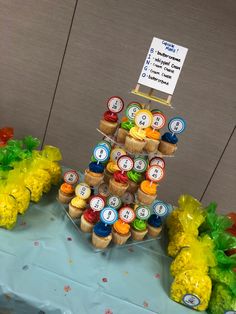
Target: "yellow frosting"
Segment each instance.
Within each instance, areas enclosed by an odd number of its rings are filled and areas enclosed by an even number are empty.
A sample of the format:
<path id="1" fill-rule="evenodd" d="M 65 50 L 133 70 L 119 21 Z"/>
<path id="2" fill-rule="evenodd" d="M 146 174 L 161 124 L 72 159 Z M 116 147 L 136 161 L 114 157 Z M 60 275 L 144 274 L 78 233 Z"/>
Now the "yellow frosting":
<path id="1" fill-rule="evenodd" d="M 106 167 L 107 171 L 113 174 L 115 172 L 120 170 L 116 162 L 112 161 L 109 161 Z"/>
<path id="2" fill-rule="evenodd" d="M 145 139 L 146 135 L 146 134 L 145 130 L 141 129 L 136 126 L 134 127 L 132 127 L 129 132 L 129 133 L 134 139 L 141 140 L 141 141 Z"/>
<path id="3" fill-rule="evenodd" d="M 141 183 L 140 187 L 143 192 L 149 195 L 153 195 L 157 194 L 157 184 L 153 182 L 151 185 L 151 181 L 147 180 L 145 180 Z"/>
<path id="4" fill-rule="evenodd" d="M 158 140 L 160 139 L 160 135 L 159 131 L 157 131 L 149 127 L 149 128 L 146 129 L 146 137 L 154 140 Z"/>
<path id="5" fill-rule="evenodd" d="M 130 225 L 126 223 L 122 222 L 120 219 L 116 221 L 113 226 L 114 228 L 119 234 L 123 235 L 128 234 L 130 229 Z"/>
<path id="6" fill-rule="evenodd" d="M 71 201 L 71 205 L 76 207 L 79 208 L 85 208 L 87 203 L 86 202 L 86 201 L 82 199 L 78 196 L 74 197 Z"/>

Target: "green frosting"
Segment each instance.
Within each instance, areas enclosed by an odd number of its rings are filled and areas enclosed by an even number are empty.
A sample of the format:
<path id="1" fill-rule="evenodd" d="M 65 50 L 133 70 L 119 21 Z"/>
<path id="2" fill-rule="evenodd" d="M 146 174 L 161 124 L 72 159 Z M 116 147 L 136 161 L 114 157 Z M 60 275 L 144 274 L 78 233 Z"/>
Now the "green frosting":
<path id="1" fill-rule="evenodd" d="M 146 221 L 138 219 L 135 219 L 132 224 L 133 228 L 139 231 L 143 231 L 146 230 L 147 226 L 147 225 Z"/>
<path id="2" fill-rule="evenodd" d="M 121 128 L 122 128 L 128 131 L 133 127 L 135 126 L 134 122 L 133 122 L 129 120 L 121 123 Z"/>
<path id="3" fill-rule="evenodd" d="M 132 181 L 136 183 L 139 183 L 142 179 L 142 174 L 134 171 L 135 170 L 130 170 L 132 171 L 128 171 L 127 174 L 128 178 Z"/>

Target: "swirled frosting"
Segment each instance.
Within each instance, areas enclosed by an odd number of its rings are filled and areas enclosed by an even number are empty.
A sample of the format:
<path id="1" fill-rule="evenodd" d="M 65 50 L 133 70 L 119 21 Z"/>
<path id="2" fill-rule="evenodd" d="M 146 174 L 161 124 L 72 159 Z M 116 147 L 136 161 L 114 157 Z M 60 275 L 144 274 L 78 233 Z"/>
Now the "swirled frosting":
<path id="1" fill-rule="evenodd" d="M 148 224 L 152 226 L 157 228 L 161 226 L 162 224 L 161 218 L 155 214 L 152 214 L 148 219 Z"/>
<path id="2" fill-rule="evenodd" d="M 136 126 L 134 127 L 132 127 L 129 132 L 130 136 L 133 137 L 133 138 L 141 141 L 145 139 L 146 135 L 146 134 L 145 130 L 141 129 Z"/>
<path id="3" fill-rule="evenodd" d="M 130 227 L 130 225 L 126 223 L 122 222 L 122 220 L 118 219 L 120 220 L 118 220 L 114 223 L 113 227 L 115 230 L 116 231 L 120 234 L 124 235 L 129 233 Z"/>
<path id="4" fill-rule="evenodd" d="M 149 127 L 149 128 L 146 129 L 146 137 L 154 140 L 159 140 L 160 138 L 160 132 L 156 130 Z"/>
<path id="5" fill-rule="evenodd" d="M 100 217 L 100 212 L 98 211 L 94 211 L 90 208 L 89 208 L 85 210 L 83 214 L 85 220 L 90 223 L 93 224 L 97 223 L 99 221 Z"/>
<path id="6" fill-rule="evenodd" d="M 104 120 L 106 121 L 113 122 L 117 122 L 118 120 L 118 116 L 117 114 L 112 112 L 108 110 L 108 112 L 107 110 L 104 114 Z"/>
<path id="7" fill-rule="evenodd" d="M 104 165 L 100 163 L 95 162 L 91 162 L 89 165 L 89 169 L 91 172 L 98 173 L 103 173 L 104 171 Z"/>
<path id="8" fill-rule="evenodd" d="M 127 173 L 128 178 L 132 181 L 136 183 L 139 183 L 142 179 L 142 174 L 137 172 L 133 170 L 129 171 Z"/>
<path id="9" fill-rule="evenodd" d="M 78 208 L 85 208 L 87 203 L 86 202 L 86 201 L 82 199 L 78 196 L 74 197 L 71 201 L 71 205 Z"/>
<path id="10" fill-rule="evenodd" d="M 176 135 L 169 132 L 167 132 L 162 136 L 162 140 L 169 143 L 174 144 L 176 144 L 178 141 L 178 139 Z"/>
<path id="11" fill-rule="evenodd" d="M 146 230 L 147 226 L 147 225 L 146 221 L 142 220 L 136 218 L 133 222 L 132 225 L 132 226 L 135 230 L 142 231 Z"/>
<path id="12" fill-rule="evenodd" d="M 106 167 L 106 168 L 108 172 L 113 174 L 114 172 L 119 171 L 119 168 L 116 162 L 112 161 L 109 161 Z"/>
<path id="13" fill-rule="evenodd" d="M 145 193 L 149 195 L 155 195 L 157 192 L 157 183 L 153 182 L 152 183 L 151 185 L 151 181 L 147 180 L 144 180 L 140 185 L 140 189 Z"/>
<path id="14" fill-rule="evenodd" d="M 111 231 L 112 230 L 110 225 L 105 225 L 105 223 L 104 223 L 100 221 L 101 222 L 99 222 L 94 226 L 93 230 L 96 235 L 102 237 L 108 237 L 106 236 L 110 235 Z"/>
<path id="15" fill-rule="evenodd" d="M 74 187 L 71 185 L 67 183 L 63 183 L 60 188 L 60 190 L 64 193 L 69 195 L 73 195 L 74 191 Z"/>
<path id="16" fill-rule="evenodd" d="M 130 121 L 130 120 L 126 121 L 125 121 L 121 123 L 121 128 L 126 129 L 124 130 L 130 131 L 131 128 L 135 126 L 134 122 Z"/>
<path id="17" fill-rule="evenodd" d="M 113 176 L 116 182 L 123 183 L 121 184 L 126 184 L 128 182 L 128 178 L 126 173 L 125 172 L 123 173 L 120 171 L 116 171 Z"/>

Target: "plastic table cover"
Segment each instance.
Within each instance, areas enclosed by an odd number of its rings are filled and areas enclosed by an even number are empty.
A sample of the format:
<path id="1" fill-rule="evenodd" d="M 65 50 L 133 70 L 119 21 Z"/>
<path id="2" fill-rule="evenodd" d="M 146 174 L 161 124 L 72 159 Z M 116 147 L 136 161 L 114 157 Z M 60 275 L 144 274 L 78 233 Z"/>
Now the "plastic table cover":
<path id="1" fill-rule="evenodd" d="M 193 313 L 192 310 L 174 302 L 168 297 L 171 280 L 169 273 L 170 258 L 165 255 L 164 244 L 164 239 L 126 247 L 116 247 L 96 254 L 88 243 L 82 239 L 55 198 L 57 192 L 55 188 L 37 204 L 32 204 L 26 214 L 19 217 L 16 227 L 11 232 L 0 228 L 0 314 L 7 314 L 82 314 L 86 313 L 107 314 L 129 314 L 154 313 L 163 314 L 173 313 L 178 314 Z"/>

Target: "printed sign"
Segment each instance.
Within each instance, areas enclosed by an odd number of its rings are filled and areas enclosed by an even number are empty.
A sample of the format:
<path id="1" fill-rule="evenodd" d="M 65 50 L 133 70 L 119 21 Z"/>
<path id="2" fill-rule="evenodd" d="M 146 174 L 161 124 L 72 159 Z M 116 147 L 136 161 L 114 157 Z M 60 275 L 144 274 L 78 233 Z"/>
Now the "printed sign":
<path id="1" fill-rule="evenodd" d="M 79 178 L 79 177 L 78 173 L 74 170 L 69 171 L 65 172 L 64 177 L 64 181 L 69 184 L 73 184 L 72 185 L 78 182 Z"/>
<path id="2" fill-rule="evenodd" d="M 129 204 L 127 205 L 134 203 L 134 199 L 135 199 L 133 194 L 132 193 L 127 191 L 127 193 L 126 191 L 122 197 L 122 200 L 124 204 Z"/>
<path id="3" fill-rule="evenodd" d="M 155 166 L 151 166 L 147 171 L 147 174 L 146 175 L 149 180 L 154 182 L 158 182 L 162 179 L 164 175 L 164 171 L 160 166 L 154 165 Z"/>
<path id="4" fill-rule="evenodd" d="M 125 113 L 128 119 L 132 121 L 134 120 L 135 116 L 136 113 L 141 109 L 141 105 L 139 103 L 135 102 L 131 102 L 127 107 Z"/>
<path id="5" fill-rule="evenodd" d="M 135 123 L 138 128 L 142 128 L 143 129 L 147 128 L 151 126 L 153 120 L 153 116 L 151 112 L 149 110 L 143 109 L 137 112 L 135 116 Z"/>
<path id="6" fill-rule="evenodd" d="M 107 201 L 107 205 L 116 209 L 119 209 L 122 203 L 121 199 L 119 197 L 112 195 L 109 197 L 108 197 Z"/>
<path id="7" fill-rule="evenodd" d="M 129 171 L 133 168 L 134 164 L 134 163 L 131 157 L 130 157 L 126 155 L 124 156 L 122 156 L 118 159 L 117 164 L 121 171 Z"/>
<path id="8" fill-rule="evenodd" d="M 150 166 L 157 165 L 161 167 L 163 170 L 165 167 L 165 163 L 164 159 L 163 159 L 160 157 L 154 157 L 150 160 L 149 164 Z"/>
<path id="9" fill-rule="evenodd" d="M 177 83 L 188 49 L 170 42 L 154 37 L 149 50 L 142 70 L 139 78 L 138 83 L 149 87 L 153 89 L 161 91 L 170 95 L 173 95 L 175 87 Z"/>
<path id="10" fill-rule="evenodd" d="M 152 206 L 154 213 L 158 216 L 163 217 L 167 215 L 168 211 L 168 205 L 165 203 L 161 201 L 155 201 Z"/>
<path id="11" fill-rule="evenodd" d="M 142 157 L 138 157 L 134 159 L 134 165 L 133 169 L 137 172 L 140 172 L 141 173 L 146 171 L 148 164 L 147 160 Z"/>
<path id="12" fill-rule="evenodd" d="M 158 112 L 159 113 L 153 113 L 153 120 L 152 125 L 151 125 L 153 129 L 160 129 L 164 126 L 166 122 L 166 118 L 165 117 L 162 113 Z"/>
<path id="13" fill-rule="evenodd" d="M 116 96 L 112 96 L 112 97 L 108 99 L 107 106 L 110 111 L 114 113 L 118 113 L 122 111 L 124 107 L 124 103 L 122 99 L 120 97 Z"/>
<path id="14" fill-rule="evenodd" d="M 127 154 L 126 153 L 122 148 L 117 148 L 119 147 L 115 148 L 111 151 L 110 159 L 114 162 L 118 162 L 117 161 L 119 158 L 120 157 Z"/>
<path id="15" fill-rule="evenodd" d="M 185 296 L 184 294 L 183 300 L 182 298 L 184 304 L 190 307 L 195 307 L 199 305 L 201 303 L 199 298 L 195 295 L 191 294 L 186 294 Z"/>
<path id="16" fill-rule="evenodd" d="M 101 221 L 105 223 L 106 224 L 111 224 L 115 223 L 116 220 L 118 220 L 118 214 L 116 210 L 114 208 L 110 207 L 106 207 L 101 211 L 100 216 Z"/>
<path id="17" fill-rule="evenodd" d="M 105 203 L 104 199 L 98 196 L 93 196 L 91 199 L 89 204 L 91 209 L 95 211 L 100 211 L 104 208 L 105 204 Z"/>
<path id="18" fill-rule="evenodd" d="M 136 215 L 136 217 L 140 219 L 141 220 L 147 220 L 150 216 L 150 211 L 149 207 L 142 205 L 140 206 L 138 206 L 135 211 Z"/>
<path id="19" fill-rule="evenodd" d="M 127 223 L 131 223 L 135 218 L 135 213 L 133 209 L 127 206 L 122 208 L 119 211 L 119 217 L 123 222 Z"/>
<path id="20" fill-rule="evenodd" d="M 103 183 L 99 185 L 98 189 L 98 193 L 106 197 L 110 194 L 109 189 L 109 188 L 108 184 L 104 183 Z"/>
<path id="21" fill-rule="evenodd" d="M 85 183 L 81 183 L 76 186 L 75 191 L 76 196 L 78 196 L 82 199 L 87 199 L 89 198 L 91 194 L 91 190 L 89 186 Z"/>
<path id="22" fill-rule="evenodd" d="M 94 149 L 94 150 L 93 154 L 95 159 L 100 162 L 102 162 L 106 161 L 109 157 L 109 151 L 107 147 L 103 145 L 97 145 Z"/>
<path id="23" fill-rule="evenodd" d="M 169 127 L 170 132 L 178 134 L 182 133 L 185 129 L 186 128 L 186 124 L 185 120 L 180 117 L 175 117 L 170 120 L 168 124 L 168 129 Z"/>

